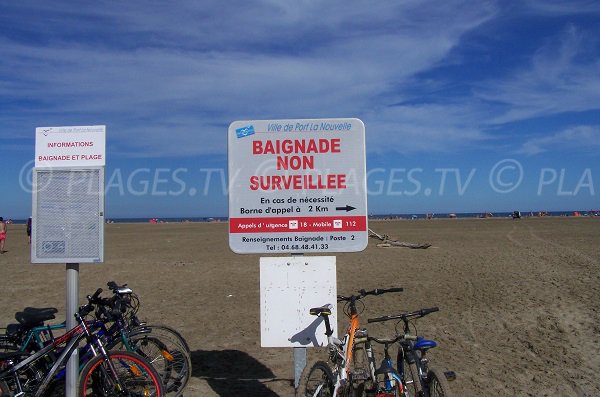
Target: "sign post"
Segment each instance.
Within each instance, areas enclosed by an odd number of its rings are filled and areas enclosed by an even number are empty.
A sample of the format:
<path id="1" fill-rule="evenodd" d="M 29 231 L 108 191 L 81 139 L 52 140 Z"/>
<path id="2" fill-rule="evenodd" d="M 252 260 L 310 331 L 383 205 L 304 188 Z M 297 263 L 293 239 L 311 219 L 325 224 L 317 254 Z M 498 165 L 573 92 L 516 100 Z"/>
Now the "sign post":
<path id="1" fill-rule="evenodd" d="M 105 126 L 85 126 L 81 127 L 45 127 L 36 129 L 35 164 L 33 179 L 32 232 L 31 259 L 32 263 L 66 263 L 66 328 L 70 329 L 76 326 L 75 314 L 78 308 L 79 294 L 79 263 L 99 263 L 103 261 L 104 243 L 104 177 L 105 155 Z M 67 397 L 75 397 L 77 393 L 79 366 L 78 351 L 74 350 L 67 363 L 65 392 Z"/>
<path id="2" fill-rule="evenodd" d="M 365 127 L 360 119 L 311 119 L 235 121 L 229 127 L 228 138 L 229 192 L 229 245 L 232 251 L 242 254 L 259 253 L 301 255 L 305 253 L 354 252 L 364 250 L 368 242 L 365 138 Z M 322 346 L 327 343 L 322 319 L 309 317 L 309 308 L 337 301 L 335 257 L 315 256 L 310 257 L 290 256 L 260 258 L 261 306 L 261 347 L 294 347 L 294 387 L 298 389 L 300 376 L 306 365 L 306 346 Z M 335 325 L 335 311 L 332 321 Z"/>

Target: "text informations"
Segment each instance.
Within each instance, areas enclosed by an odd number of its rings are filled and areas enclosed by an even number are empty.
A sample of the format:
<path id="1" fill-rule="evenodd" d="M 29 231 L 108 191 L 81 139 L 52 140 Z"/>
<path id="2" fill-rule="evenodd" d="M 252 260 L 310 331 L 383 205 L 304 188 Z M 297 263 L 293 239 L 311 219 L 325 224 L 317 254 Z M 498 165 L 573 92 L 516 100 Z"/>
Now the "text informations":
<path id="1" fill-rule="evenodd" d="M 97 126 L 55 127 L 42 127 L 36 128 L 35 154 L 35 167 L 44 168 L 66 167 L 67 168 L 76 167 L 99 166 L 105 166 L 105 143 L 106 127 L 102 125 Z"/>
<path id="2" fill-rule="evenodd" d="M 230 125 L 228 134 L 229 160 L 229 236 L 230 248 L 236 253 L 315 252 L 350 252 L 363 250 L 367 244 L 367 213 L 366 190 L 365 139 L 364 123 L 357 119 L 304 119 L 300 120 L 266 120 L 236 121 Z"/>

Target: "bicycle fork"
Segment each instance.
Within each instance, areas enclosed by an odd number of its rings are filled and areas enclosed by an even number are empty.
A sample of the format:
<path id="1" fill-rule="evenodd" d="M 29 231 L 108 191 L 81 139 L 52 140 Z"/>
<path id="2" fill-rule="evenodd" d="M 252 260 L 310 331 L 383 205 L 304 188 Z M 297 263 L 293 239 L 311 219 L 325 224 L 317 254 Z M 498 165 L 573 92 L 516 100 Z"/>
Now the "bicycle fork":
<path id="1" fill-rule="evenodd" d="M 402 382 L 401 378 L 399 374 L 393 367 L 392 360 L 389 354 L 389 343 L 384 343 L 384 359 L 383 359 L 380 367 L 375 371 L 375 375 L 384 375 L 383 383 L 383 387 L 378 386 L 378 392 L 383 394 L 388 393 L 393 393 L 396 385 L 398 389 L 398 392 L 404 394 L 405 391 Z"/>
<path id="2" fill-rule="evenodd" d="M 90 332 L 89 328 L 86 323 L 86 322 L 78 312 L 75 316 L 77 320 L 81 325 L 87 341 L 90 345 L 92 353 L 96 356 L 101 355 L 105 360 L 108 371 L 107 375 L 111 375 L 107 379 L 112 379 L 114 383 L 114 387 L 116 388 L 118 393 L 123 393 L 125 389 L 119 377 L 116 369 L 114 365 L 110 359 L 109 355 L 100 339 L 94 334 Z M 101 365 L 102 370 L 105 371 L 107 370 Z M 95 346 L 98 348 L 99 352 L 97 352 Z M 132 367 L 130 370 L 134 370 Z"/>

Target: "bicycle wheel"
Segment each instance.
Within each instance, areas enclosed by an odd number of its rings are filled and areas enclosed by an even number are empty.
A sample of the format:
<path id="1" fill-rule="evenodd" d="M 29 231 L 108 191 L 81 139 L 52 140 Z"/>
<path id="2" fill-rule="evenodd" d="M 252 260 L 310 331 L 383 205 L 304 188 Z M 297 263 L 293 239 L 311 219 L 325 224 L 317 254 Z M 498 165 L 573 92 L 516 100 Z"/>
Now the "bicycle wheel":
<path id="1" fill-rule="evenodd" d="M 406 394 L 411 397 L 418 396 L 422 395 L 423 388 L 416 363 L 409 363 L 405 357 L 403 365 L 403 381 Z"/>
<path id="2" fill-rule="evenodd" d="M 135 333 L 141 330 L 148 329 L 156 335 L 164 336 L 172 339 L 173 341 L 178 343 L 187 353 L 192 353 L 184 337 L 177 331 L 171 327 L 166 325 L 158 324 L 160 325 L 145 324 L 135 328 L 131 330 L 131 333 Z"/>
<path id="3" fill-rule="evenodd" d="M 364 390 L 371 390 L 375 388 L 374 379 L 372 379 L 370 365 L 371 365 L 367 351 L 368 346 L 364 343 L 358 343 L 354 345 L 353 351 L 352 368 L 351 374 L 352 378 L 352 386 L 356 391 L 356 395 L 362 395 Z"/>
<path id="4" fill-rule="evenodd" d="M 429 393 L 429 397 L 451 397 L 452 395 L 450 389 L 449 384 L 443 372 L 436 368 L 430 368 L 428 374 L 428 379 L 427 386 Z"/>
<path id="5" fill-rule="evenodd" d="M 108 360 L 102 356 L 96 356 L 86 364 L 80 374 L 79 387 L 79 397 L 96 397 L 119 396 L 124 395 L 134 397 L 163 397 L 163 390 L 159 375 L 149 362 L 138 354 L 122 351 L 122 352 L 108 352 Z M 110 368 L 111 363 L 115 368 L 117 380 Z"/>
<path id="6" fill-rule="evenodd" d="M 6 397 L 10 396 L 10 391 L 7 384 L 3 381 L 0 381 L 0 397 Z"/>
<path id="7" fill-rule="evenodd" d="M 317 361 L 308 372 L 305 378 L 301 382 L 301 387 L 303 387 L 301 396 L 308 397 L 332 397 L 334 386 L 334 376 L 329 366 L 325 362 Z"/>
<path id="8" fill-rule="evenodd" d="M 110 346 L 110 350 L 130 350 L 134 351 L 150 361 L 159 374 L 162 380 L 165 394 L 171 397 L 176 397 L 181 395 L 190 378 L 192 366 L 191 361 L 191 355 L 181 341 L 180 337 L 175 331 L 163 326 L 146 326 L 137 328 L 129 333 L 129 346 L 125 346 L 120 339 L 115 339 L 115 343 Z"/>
<path id="9" fill-rule="evenodd" d="M 191 375 L 191 356 L 185 352 L 182 347 L 164 336 L 157 338 L 153 333 L 136 335 L 130 337 L 130 341 L 136 352 L 148 360 L 154 367 L 162 378 L 165 394 L 171 396 L 180 396 L 188 382 Z"/>

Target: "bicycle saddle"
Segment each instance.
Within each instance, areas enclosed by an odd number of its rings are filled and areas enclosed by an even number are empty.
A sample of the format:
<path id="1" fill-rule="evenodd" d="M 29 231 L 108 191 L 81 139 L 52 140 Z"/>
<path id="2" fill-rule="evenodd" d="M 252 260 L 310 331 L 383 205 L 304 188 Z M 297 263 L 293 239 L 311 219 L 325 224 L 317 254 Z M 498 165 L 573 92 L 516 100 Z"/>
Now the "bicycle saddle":
<path id="1" fill-rule="evenodd" d="M 418 337 L 414 345 L 414 348 L 418 350 L 427 350 L 431 348 L 437 347 L 437 343 L 435 341 L 426 339 L 422 337 Z"/>
<path id="2" fill-rule="evenodd" d="M 55 319 L 55 315 L 53 315 L 59 311 L 55 308 L 50 307 L 46 308 L 37 308 L 27 307 L 23 311 L 15 313 L 15 319 L 23 326 L 29 328 L 39 325 L 42 325 L 44 321 Z"/>
<path id="3" fill-rule="evenodd" d="M 322 314 L 325 315 L 331 315 L 331 311 L 332 307 L 330 304 L 323 305 L 325 306 L 314 308 L 310 308 L 309 313 L 311 314 L 309 315 L 314 315 L 318 316 Z"/>

